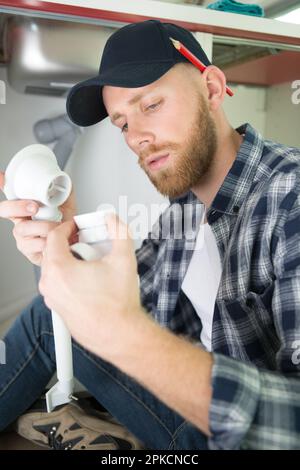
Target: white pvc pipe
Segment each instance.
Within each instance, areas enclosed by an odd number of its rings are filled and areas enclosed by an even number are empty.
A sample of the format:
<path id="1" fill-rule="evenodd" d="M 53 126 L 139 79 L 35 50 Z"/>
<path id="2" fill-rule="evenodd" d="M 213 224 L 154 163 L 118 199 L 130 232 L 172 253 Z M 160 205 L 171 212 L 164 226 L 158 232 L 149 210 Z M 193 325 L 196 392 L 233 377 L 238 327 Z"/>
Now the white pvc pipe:
<path id="1" fill-rule="evenodd" d="M 74 398 L 73 394 L 74 390 L 73 362 L 72 345 L 72 341 L 70 333 L 63 320 L 59 314 L 52 310 L 52 320 L 54 340 L 55 349 L 56 369 L 58 382 L 46 393 L 46 399 L 47 411 L 50 412 L 54 410 L 57 406 L 68 403 Z M 49 207 L 43 206 L 33 218 L 36 220 L 61 221 L 62 214 L 56 209 L 52 215 Z"/>
<path id="2" fill-rule="evenodd" d="M 56 407 L 62 404 L 70 402 L 73 397 L 74 386 L 73 371 L 72 342 L 70 333 L 60 315 L 53 311 L 52 312 L 52 319 L 55 349 L 57 376 L 58 381 L 46 394 L 47 411 L 50 412 Z"/>

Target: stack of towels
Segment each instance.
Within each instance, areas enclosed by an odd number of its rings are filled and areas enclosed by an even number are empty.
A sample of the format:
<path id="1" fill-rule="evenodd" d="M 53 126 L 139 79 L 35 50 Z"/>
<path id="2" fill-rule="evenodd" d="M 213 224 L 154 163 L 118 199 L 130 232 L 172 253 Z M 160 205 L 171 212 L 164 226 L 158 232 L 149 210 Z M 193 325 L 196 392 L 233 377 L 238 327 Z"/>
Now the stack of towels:
<path id="1" fill-rule="evenodd" d="M 207 8 L 220 11 L 235 13 L 263 17 L 264 15 L 264 10 L 261 6 L 254 4 L 246 4 L 232 0 L 220 0 L 208 5 Z"/>

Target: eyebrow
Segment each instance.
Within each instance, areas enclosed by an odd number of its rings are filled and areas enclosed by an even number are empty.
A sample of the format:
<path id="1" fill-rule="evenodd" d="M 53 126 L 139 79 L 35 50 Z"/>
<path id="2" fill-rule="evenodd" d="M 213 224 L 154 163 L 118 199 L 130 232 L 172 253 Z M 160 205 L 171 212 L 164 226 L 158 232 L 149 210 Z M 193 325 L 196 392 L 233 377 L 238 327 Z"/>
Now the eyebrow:
<path id="1" fill-rule="evenodd" d="M 139 101 L 144 95 L 140 93 L 139 93 L 129 100 L 128 100 L 127 104 L 132 105 Z M 111 122 L 113 123 L 123 115 L 117 112 L 112 115 Z"/>

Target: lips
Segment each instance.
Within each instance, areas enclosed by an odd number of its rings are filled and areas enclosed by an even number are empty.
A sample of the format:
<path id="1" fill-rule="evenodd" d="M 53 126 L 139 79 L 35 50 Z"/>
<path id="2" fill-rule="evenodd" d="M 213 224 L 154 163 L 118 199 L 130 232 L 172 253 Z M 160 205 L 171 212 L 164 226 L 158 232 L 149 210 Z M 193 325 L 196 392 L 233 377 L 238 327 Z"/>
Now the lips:
<path id="1" fill-rule="evenodd" d="M 149 168 L 153 169 L 157 169 L 162 167 L 166 162 L 168 160 L 169 154 L 164 154 L 156 156 L 151 156 L 146 159 L 146 164 Z"/>

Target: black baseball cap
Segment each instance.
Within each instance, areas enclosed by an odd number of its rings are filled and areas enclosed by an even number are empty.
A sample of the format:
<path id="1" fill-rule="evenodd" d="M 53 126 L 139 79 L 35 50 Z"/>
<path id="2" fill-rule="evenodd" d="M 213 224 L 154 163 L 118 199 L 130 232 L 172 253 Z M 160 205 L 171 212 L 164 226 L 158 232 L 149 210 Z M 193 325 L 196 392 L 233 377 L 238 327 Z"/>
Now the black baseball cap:
<path id="1" fill-rule="evenodd" d="M 188 30 L 174 24 L 161 22 L 157 20 L 149 20 L 127 25 L 119 29 L 109 37 L 104 48 L 98 75 L 75 85 L 70 91 L 67 98 L 67 112 L 71 120 L 79 126 L 88 126 L 98 123 L 108 115 L 102 99 L 102 86 L 107 85 L 128 88 L 142 87 L 156 81 L 176 64 L 182 62 L 189 62 L 172 44 L 170 37 L 179 41 L 207 66 L 211 64 L 205 53 L 196 39 Z"/>

